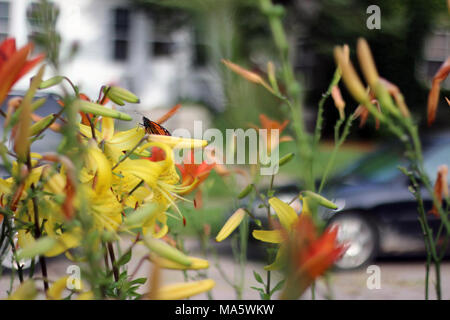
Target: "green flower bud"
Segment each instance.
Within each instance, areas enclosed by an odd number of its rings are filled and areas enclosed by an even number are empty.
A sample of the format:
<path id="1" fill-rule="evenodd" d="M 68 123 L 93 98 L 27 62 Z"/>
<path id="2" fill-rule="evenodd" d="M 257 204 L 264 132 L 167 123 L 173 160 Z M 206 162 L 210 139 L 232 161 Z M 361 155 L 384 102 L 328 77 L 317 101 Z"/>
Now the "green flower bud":
<path id="1" fill-rule="evenodd" d="M 336 204 L 322 196 L 318 194 L 311 191 L 302 191 L 300 195 L 300 199 L 304 198 L 302 197 L 307 197 L 316 201 L 317 201 L 318 204 L 324 207 L 331 209 L 338 209 L 338 207 Z"/>
<path id="2" fill-rule="evenodd" d="M 155 239 L 150 235 L 144 238 L 144 244 L 154 253 L 161 257 L 186 266 L 191 266 L 192 262 L 189 257 L 184 254 L 180 251 L 161 240 Z"/>
<path id="3" fill-rule="evenodd" d="M 39 89 L 46 89 L 61 83 L 63 81 L 64 77 L 62 76 L 56 76 L 41 82 L 39 86 Z"/>
<path id="4" fill-rule="evenodd" d="M 238 199 L 242 199 L 248 195 L 253 189 L 254 185 L 252 184 L 248 184 L 250 185 L 246 185 L 248 186 L 242 190 L 238 196 Z"/>
<path id="5" fill-rule="evenodd" d="M 293 153 L 288 153 L 279 160 L 279 165 L 280 167 L 289 162 L 293 159 L 295 154 Z"/>
<path id="6" fill-rule="evenodd" d="M 80 110 L 87 113 L 91 113 L 95 115 L 101 115 L 99 116 L 109 117 L 122 120 L 131 121 L 132 119 L 129 115 L 118 111 L 113 109 L 110 109 L 99 104 L 82 100 L 76 100 L 75 102 L 78 106 Z"/>

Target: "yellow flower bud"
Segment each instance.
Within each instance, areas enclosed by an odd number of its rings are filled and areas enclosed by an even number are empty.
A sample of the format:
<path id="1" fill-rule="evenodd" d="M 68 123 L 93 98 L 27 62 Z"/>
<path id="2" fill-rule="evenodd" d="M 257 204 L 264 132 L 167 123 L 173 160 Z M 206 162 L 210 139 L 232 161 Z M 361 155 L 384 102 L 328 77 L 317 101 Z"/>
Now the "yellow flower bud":
<path id="1" fill-rule="evenodd" d="M 216 237 L 216 241 L 219 242 L 223 241 L 225 239 L 239 226 L 246 214 L 245 210 L 241 208 L 239 208 L 227 221 L 222 228 Z"/>
<path id="2" fill-rule="evenodd" d="M 227 60 L 223 59 L 222 60 L 222 61 L 228 68 L 242 77 L 247 80 L 254 83 L 261 85 L 271 92 L 273 93 L 275 91 L 266 82 L 262 77 L 255 73 L 245 69 L 238 65 Z"/>
<path id="3" fill-rule="evenodd" d="M 359 38 L 357 44 L 357 54 L 360 65 L 361 68 L 367 82 L 371 88 L 375 88 L 375 87 L 379 80 L 379 76 L 376 67 L 371 51 L 368 44 L 366 40 L 362 38 Z"/>
<path id="4" fill-rule="evenodd" d="M 215 285 L 215 281 L 211 279 L 205 279 L 207 280 L 193 281 L 195 282 L 179 283 L 165 286 L 159 289 L 156 293 L 155 298 L 159 300 L 176 300 L 188 298 L 195 295 L 211 290 Z"/>
<path id="5" fill-rule="evenodd" d="M 369 97 L 363 85 L 352 64 L 346 57 L 344 51 L 341 47 L 336 47 L 334 50 L 334 55 L 336 62 L 342 73 L 342 77 L 347 88 L 354 98 L 359 102 L 366 105 L 366 104 L 370 103 Z"/>

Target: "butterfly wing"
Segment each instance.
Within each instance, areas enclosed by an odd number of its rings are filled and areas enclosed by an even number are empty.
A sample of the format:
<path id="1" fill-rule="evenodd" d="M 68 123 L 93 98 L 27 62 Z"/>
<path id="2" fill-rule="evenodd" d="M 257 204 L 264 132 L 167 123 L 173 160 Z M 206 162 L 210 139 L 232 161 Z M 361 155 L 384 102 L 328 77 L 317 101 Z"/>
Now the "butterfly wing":
<path id="1" fill-rule="evenodd" d="M 162 135 L 171 136 L 170 132 L 162 126 L 159 124 L 153 121 L 152 121 L 145 117 L 143 117 L 143 123 L 146 133 L 151 134 Z"/>

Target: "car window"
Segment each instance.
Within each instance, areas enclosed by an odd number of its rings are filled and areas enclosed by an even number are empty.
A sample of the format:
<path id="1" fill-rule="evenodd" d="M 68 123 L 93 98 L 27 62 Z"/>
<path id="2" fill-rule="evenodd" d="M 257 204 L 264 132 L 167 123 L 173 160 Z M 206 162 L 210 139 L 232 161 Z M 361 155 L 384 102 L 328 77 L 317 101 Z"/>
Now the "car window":
<path id="1" fill-rule="evenodd" d="M 425 156 L 424 163 L 424 168 L 429 178 L 433 181 L 436 179 L 438 168 L 439 166 L 444 164 L 450 167 L 450 144 L 444 144 L 430 150 Z"/>
<path id="2" fill-rule="evenodd" d="M 349 175 L 355 178 L 374 183 L 385 183 L 395 178 L 399 173 L 398 167 L 402 162 L 401 152 L 392 148 L 391 148 L 378 151 L 360 160 L 358 164 L 349 173 Z"/>

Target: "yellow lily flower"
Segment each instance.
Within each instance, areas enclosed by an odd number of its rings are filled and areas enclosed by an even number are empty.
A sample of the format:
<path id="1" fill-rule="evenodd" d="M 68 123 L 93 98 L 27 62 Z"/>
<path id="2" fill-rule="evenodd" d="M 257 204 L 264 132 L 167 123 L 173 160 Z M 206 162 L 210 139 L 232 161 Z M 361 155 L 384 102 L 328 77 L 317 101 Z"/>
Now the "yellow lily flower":
<path id="1" fill-rule="evenodd" d="M 280 244 L 275 261 L 270 265 L 263 267 L 267 270 L 276 270 L 281 268 L 284 264 L 284 258 L 286 255 L 286 248 L 285 244 L 287 239 L 285 234 L 289 234 L 298 221 L 299 220 L 299 216 L 291 206 L 275 197 L 272 197 L 269 201 L 269 205 L 273 208 L 283 229 L 269 230 L 254 230 L 252 234 L 255 239 L 265 242 L 271 243 Z M 301 215 L 310 215 L 310 209 L 307 202 L 312 199 L 316 200 L 318 204 L 330 208 L 337 208 L 335 204 L 321 196 L 311 192 L 303 192 L 298 198 L 302 201 L 302 211 Z"/>
<path id="2" fill-rule="evenodd" d="M 95 135 L 98 142 L 104 142 L 104 148 L 106 156 L 113 162 L 116 163 L 123 154 L 123 151 L 127 151 L 136 146 L 145 135 L 145 130 L 140 127 L 129 129 L 130 130 L 115 132 L 114 119 L 106 117 L 101 118 L 101 131 L 95 130 Z M 87 138 L 92 138 L 92 132 L 91 127 L 83 124 L 79 124 L 80 132 Z"/>

